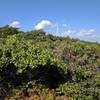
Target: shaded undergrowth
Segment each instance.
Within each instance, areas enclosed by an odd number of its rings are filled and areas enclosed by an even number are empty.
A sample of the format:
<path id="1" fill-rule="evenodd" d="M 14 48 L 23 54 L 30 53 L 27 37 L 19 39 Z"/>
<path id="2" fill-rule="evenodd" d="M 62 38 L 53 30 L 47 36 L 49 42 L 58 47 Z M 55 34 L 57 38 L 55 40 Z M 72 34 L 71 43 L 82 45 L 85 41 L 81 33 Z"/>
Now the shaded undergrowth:
<path id="1" fill-rule="evenodd" d="M 61 68 L 58 68 L 58 67 L 54 65 L 50 65 L 50 63 L 47 63 L 47 64 L 43 66 L 44 65 L 38 65 L 36 68 L 32 69 L 29 67 L 25 68 L 27 69 L 22 72 L 23 73 L 18 73 L 18 69 L 17 68 L 13 63 L 8 63 L 10 64 L 5 64 L 1 71 L 0 72 L 0 98 L 4 99 L 5 97 L 11 93 L 12 89 L 18 86 L 22 86 L 20 85 L 26 84 L 30 81 L 36 81 L 36 84 L 40 84 L 47 88 L 52 89 L 57 89 L 55 88 L 59 87 L 59 85 L 66 82 L 66 80 L 65 76 L 66 76 Z"/>

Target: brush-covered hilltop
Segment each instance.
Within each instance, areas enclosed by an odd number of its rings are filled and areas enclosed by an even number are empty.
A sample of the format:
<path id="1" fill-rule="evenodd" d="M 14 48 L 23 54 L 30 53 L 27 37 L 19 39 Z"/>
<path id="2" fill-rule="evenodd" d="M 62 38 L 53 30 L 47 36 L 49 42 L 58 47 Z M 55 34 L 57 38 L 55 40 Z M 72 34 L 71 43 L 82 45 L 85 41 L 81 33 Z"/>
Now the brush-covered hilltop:
<path id="1" fill-rule="evenodd" d="M 98 43 L 92 43 L 84 41 L 81 41 L 77 39 L 71 39 L 68 37 L 62 37 L 54 36 L 45 32 L 41 30 L 36 30 L 28 32 L 24 32 L 20 31 L 16 28 L 6 26 L 0 28 L 0 100 L 100 100 L 100 44 Z"/>

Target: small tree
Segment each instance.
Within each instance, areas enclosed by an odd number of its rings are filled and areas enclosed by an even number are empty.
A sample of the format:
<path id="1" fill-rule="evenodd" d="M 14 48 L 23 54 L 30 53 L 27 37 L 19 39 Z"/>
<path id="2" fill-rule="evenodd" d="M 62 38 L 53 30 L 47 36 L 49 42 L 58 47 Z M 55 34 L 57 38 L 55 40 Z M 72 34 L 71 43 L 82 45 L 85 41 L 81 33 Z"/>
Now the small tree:
<path id="1" fill-rule="evenodd" d="M 5 25 L 7 26 L 0 27 L 0 37 L 7 37 L 9 35 L 17 34 L 19 32 L 18 29 L 18 28 L 9 27 L 9 25 Z"/>

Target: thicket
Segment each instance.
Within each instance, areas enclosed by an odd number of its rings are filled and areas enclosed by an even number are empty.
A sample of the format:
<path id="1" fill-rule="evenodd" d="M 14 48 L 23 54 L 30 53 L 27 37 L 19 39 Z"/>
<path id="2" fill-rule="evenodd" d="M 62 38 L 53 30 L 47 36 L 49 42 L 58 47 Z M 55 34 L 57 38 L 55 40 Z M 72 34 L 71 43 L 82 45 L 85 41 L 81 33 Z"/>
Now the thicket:
<path id="1" fill-rule="evenodd" d="M 55 100 L 58 98 L 62 98 L 62 100 L 63 100 L 65 96 L 69 100 L 100 100 L 100 44 L 98 43 L 93 43 L 77 40 L 79 39 L 71 39 L 68 37 L 59 37 L 48 34 L 47 33 L 40 30 L 36 31 L 36 30 L 28 32 L 22 32 L 15 28 L 9 27 L 10 26 L 7 26 L 0 28 L 0 97 L 2 100 L 6 97 L 7 100 L 17 100 L 15 99 L 21 100 L 21 98 L 34 96 L 34 95 L 43 99 L 44 100 L 43 97 L 44 95 L 45 100 Z M 18 90 L 19 95 L 17 94 L 19 96 L 15 96 Z"/>

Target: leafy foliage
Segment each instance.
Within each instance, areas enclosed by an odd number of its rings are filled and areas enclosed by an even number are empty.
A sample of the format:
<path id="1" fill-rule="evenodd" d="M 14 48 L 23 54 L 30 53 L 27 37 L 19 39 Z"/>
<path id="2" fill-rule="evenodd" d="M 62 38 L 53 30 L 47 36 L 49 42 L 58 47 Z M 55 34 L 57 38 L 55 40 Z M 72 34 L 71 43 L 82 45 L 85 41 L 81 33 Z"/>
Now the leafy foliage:
<path id="1" fill-rule="evenodd" d="M 10 25 L 5 25 L 7 26 L 0 27 L 0 39 L 2 37 L 3 38 L 7 37 L 9 35 L 17 34 L 19 32 L 18 29 L 19 28 L 15 28 L 8 26 Z"/>
<path id="2" fill-rule="evenodd" d="M 40 30 L 38 31 L 24 32 L 14 31 L 17 29 L 12 29 L 12 27 L 10 31 L 9 27 L 5 27 L 0 29 L 1 34 L 3 32 L 4 34 L 3 36 L 1 35 L 0 50 L 0 77 L 2 77 L 0 81 L 3 85 L 5 88 L 4 84 L 6 83 L 7 87 L 15 89 L 15 86 L 22 86 L 23 84 L 27 85 L 29 81 L 35 81 L 40 83 L 38 84 L 42 84 L 45 88 L 49 88 L 49 89 L 53 88 L 55 94 L 63 94 L 63 96 L 67 96 L 70 100 L 99 100 L 100 96 L 100 44 L 96 43 L 92 43 L 81 41 L 77 39 L 71 39 L 68 37 L 59 37 L 48 34 Z M 53 98 L 54 95 L 50 92 L 48 92 L 48 98 Z M 16 82 L 20 82 L 18 84 L 14 85 Z M 6 37 L 6 33 L 7 31 L 7 35 Z"/>

